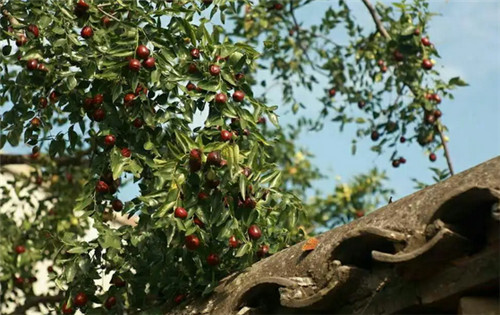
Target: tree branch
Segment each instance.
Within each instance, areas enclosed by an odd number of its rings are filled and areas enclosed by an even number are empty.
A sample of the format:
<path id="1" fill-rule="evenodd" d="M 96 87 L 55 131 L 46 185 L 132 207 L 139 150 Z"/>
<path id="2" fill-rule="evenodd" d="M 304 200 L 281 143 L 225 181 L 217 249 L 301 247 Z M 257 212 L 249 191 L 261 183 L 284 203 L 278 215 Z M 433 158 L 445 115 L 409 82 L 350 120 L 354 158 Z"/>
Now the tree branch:
<path id="1" fill-rule="evenodd" d="M 308 54 L 307 49 L 302 45 L 302 41 L 300 37 L 300 32 L 299 34 L 300 27 L 296 18 L 294 11 L 293 1 L 290 1 L 290 11 L 294 26 L 295 30 L 295 35 L 298 45 L 303 52 L 306 58 L 309 62 L 312 68 L 317 71 L 321 74 L 328 77 L 329 76 L 318 69 Z"/>
<path id="2" fill-rule="evenodd" d="M 375 9 L 369 1 L 370 0 L 362 0 L 365 5 L 369 11 L 376 25 L 378 32 L 380 32 L 385 38 L 389 39 L 391 38 L 389 34 L 385 28 L 384 27 L 380 19 L 379 18 Z"/>
<path id="3" fill-rule="evenodd" d="M 54 304 L 60 302 L 63 298 L 63 294 L 59 294 L 54 296 L 49 295 L 45 295 L 30 297 L 28 297 L 23 305 L 19 305 L 14 311 L 13 314 L 25 314 L 27 310 L 31 308 L 40 304 Z"/>
<path id="4" fill-rule="evenodd" d="M 98 5 L 97 7 L 100 12 L 112 19 L 116 21 L 121 22 L 121 20 L 120 20 L 114 16 L 107 12 L 102 9 L 105 5 Z"/>
<path id="5" fill-rule="evenodd" d="M 42 164 L 48 161 L 53 161 L 59 166 L 75 165 L 86 164 L 88 161 L 81 158 L 91 152 L 88 150 L 84 151 L 78 152 L 75 156 L 69 157 L 61 157 L 56 159 L 50 160 L 42 158 L 36 159 L 32 159 L 31 155 L 11 154 L 0 154 L 0 166 L 6 165 L 25 164 Z"/>
<path id="6" fill-rule="evenodd" d="M 436 130 L 439 134 L 441 141 L 444 150 L 445 156 L 449 170 L 451 176 L 455 175 L 454 174 L 454 171 L 448 146 L 446 142 L 445 137 L 443 131 L 443 127 L 440 121 L 439 120 L 435 128 Z"/>

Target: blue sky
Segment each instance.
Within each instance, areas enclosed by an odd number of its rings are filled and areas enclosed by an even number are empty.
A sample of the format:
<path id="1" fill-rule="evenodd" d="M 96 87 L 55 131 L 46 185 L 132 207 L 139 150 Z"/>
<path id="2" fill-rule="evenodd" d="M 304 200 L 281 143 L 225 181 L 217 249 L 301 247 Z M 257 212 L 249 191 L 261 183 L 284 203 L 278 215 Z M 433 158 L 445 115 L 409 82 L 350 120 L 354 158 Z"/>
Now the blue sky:
<path id="1" fill-rule="evenodd" d="M 431 11 L 442 14 L 433 18 L 427 35 L 436 46 L 442 58 L 437 60 L 437 67 L 446 79 L 459 75 L 471 85 L 454 91 L 455 101 L 444 100 L 441 106 L 443 113 L 443 121 L 449 128 L 449 146 L 456 173 L 460 172 L 500 154 L 500 2 L 495 0 L 473 1 L 460 1 L 430 0 Z M 329 122 L 321 132 L 304 132 L 297 143 L 315 155 L 314 163 L 319 166 L 328 179 L 315 182 L 314 187 L 326 193 L 333 191 L 338 175 L 343 180 L 348 180 L 354 175 L 366 171 L 375 166 L 387 170 L 389 178 L 388 185 L 396 190 L 394 198 L 398 199 L 415 191 L 411 177 L 430 183 L 432 174 L 428 167 L 433 166 L 446 167 L 442 151 L 438 151 L 438 161 L 433 164 L 429 162 L 426 153 L 416 144 L 403 147 L 400 151 L 408 162 L 395 170 L 389 165 L 389 155 L 378 155 L 368 149 L 372 144 L 369 139 L 359 142 L 357 154 L 353 156 L 350 152 L 351 140 L 354 134 L 355 128 L 347 128 L 340 134 L 337 124 Z M 318 0 L 298 12 L 298 20 L 306 25 L 316 24 L 321 21 L 318 12 L 322 12 L 335 1 L 327 0 Z M 359 1 L 348 1 L 356 19 L 368 30 L 374 29 L 374 25 L 364 5 Z M 306 89 L 298 90 L 299 98 L 313 101 L 310 105 L 311 110 L 321 108 L 321 104 Z M 124 201 L 134 198 L 138 191 L 132 187 L 128 187 L 120 191 L 120 196 Z M 270 91 L 268 95 L 271 104 L 280 104 L 281 92 L 278 87 Z M 280 108 L 281 124 L 293 123 L 297 117 L 290 114 L 284 114 L 287 108 Z M 5 151 L 12 152 L 17 150 L 6 147 Z M 25 147 L 22 152 L 29 151 Z M 386 5 L 391 2 L 383 1 Z"/>
<path id="2" fill-rule="evenodd" d="M 442 59 L 437 59 L 436 67 L 446 79 L 457 76 L 463 77 L 470 85 L 454 91 L 455 100 L 443 100 L 441 107 L 443 114 L 442 122 L 449 127 L 449 147 L 456 174 L 500 154 L 500 53 L 500 1 L 454 1 L 430 0 L 430 10 L 440 14 L 431 21 L 428 35 L 439 51 Z M 389 163 L 390 153 L 379 155 L 369 150 L 372 143 L 369 139 L 358 142 L 358 152 L 353 156 L 350 152 L 351 140 L 355 133 L 355 128 L 346 128 L 344 132 L 339 132 L 338 125 L 330 121 L 321 132 L 304 132 L 298 142 L 300 146 L 305 148 L 315 155 L 314 162 L 328 177 L 315 183 L 315 187 L 327 193 L 334 189 L 336 175 L 344 181 L 375 166 L 386 170 L 389 177 L 388 185 L 397 191 L 394 198 L 398 199 L 415 191 L 411 177 L 432 184 L 430 167 L 446 168 L 446 163 L 441 151 L 437 152 L 439 160 L 435 163 L 430 163 L 426 154 L 421 147 L 415 144 L 404 146 L 399 150 L 408 162 L 396 169 L 392 168 Z M 324 12 L 325 8 L 331 5 L 332 1 L 317 1 L 309 5 L 300 12 L 298 19 L 306 25 L 319 23 L 317 12 Z M 359 1 L 347 1 L 358 21 L 367 29 L 372 30 L 374 25 L 364 5 Z M 298 91 L 302 100 L 314 100 L 307 106 L 313 109 L 321 107 L 315 96 L 305 89 Z M 280 104 L 280 90 L 276 87 L 268 96 L 272 104 Z M 293 123 L 295 117 L 289 113 L 280 117 L 282 123 Z M 281 113 L 285 112 L 283 107 Z"/>

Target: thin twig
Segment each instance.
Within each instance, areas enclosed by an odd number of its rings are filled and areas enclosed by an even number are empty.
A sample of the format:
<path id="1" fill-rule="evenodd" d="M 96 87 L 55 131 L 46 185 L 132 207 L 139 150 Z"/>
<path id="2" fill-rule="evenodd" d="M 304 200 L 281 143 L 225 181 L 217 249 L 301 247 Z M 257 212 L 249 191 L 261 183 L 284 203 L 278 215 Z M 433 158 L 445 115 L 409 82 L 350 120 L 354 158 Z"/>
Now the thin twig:
<path id="1" fill-rule="evenodd" d="M 102 6 L 103 5 L 98 5 L 97 7 L 99 11 L 107 16 L 112 19 L 116 21 L 120 22 L 122 21 L 112 15 L 105 11 L 101 8 Z"/>
<path id="2" fill-rule="evenodd" d="M 384 27 L 380 19 L 379 18 L 375 9 L 369 1 L 370 0 L 362 0 L 365 5 L 369 11 L 376 25 L 377 29 L 385 38 L 390 39 L 390 35 L 389 34 Z"/>
<path id="3" fill-rule="evenodd" d="M 14 311 L 13 314 L 25 314 L 27 310 L 31 308 L 40 304 L 54 304 L 60 302 L 63 298 L 63 294 L 59 294 L 54 296 L 48 295 L 44 295 L 40 296 L 28 297 L 23 305 L 18 306 Z"/>
<path id="4" fill-rule="evenodd" d="M 317 70 L 315 65 L 311 58 L 309 56 L 306 48 L 302 45 L 302 41 L 300 37 L 300 33 L 299 31 L 300 27 L 296 18 L 294 11 L 293 1 L 290 1 L 290 11 L 293 21 L 295 30 L 296 38 L 298 45 L 301 49 L 314 70 Z"/>
<path id="5" fill-rule="evenodd" d="M 436 130 L 439 134 L 444 151 L 446 160 L 449 170 L 451 176 L 455 175 L 454 174 L 453 166 L 452 163 L 448 146 L 446 142 L 445 137 L 443 131 L 443 127 L 440 121 L 438 121 L 435 128 Z"/>
<path id="6" fill-rule="evenodd" d="M 451 158 L 450 152 L 447 144 L 445 140 L 445 137 L 443 131 L 443 126 L 439 120 L 438 119 L 435 129 L 439 134 L 441 142 L 443 146 L 445 157 L 451 177 L 452 176 L 454 175 L 454 171 Z M 417 97 L 418 94 L 412 86 L 407 84 L 406 86 L 408 86 L 413 94 Z"/>
<path id="7" fill-rule="evenodd" d="M 21 164 L 36 164 L 41 163 L 41 164 L 45 163 L 48 159 L 40 158 L 35 160 L 31 158 L 31 155 L 15 154 L 0 154 L 0 167 L 4 165 Z M 83 164 L 87 161 L 81 158 L 91 152 L 89 150 L 78 152 L 75 156 L 69 157 L 67 156 L 47 161 L 54 161 L 57 165 L 61 166 L 68 165 L 74 165 Z"/>

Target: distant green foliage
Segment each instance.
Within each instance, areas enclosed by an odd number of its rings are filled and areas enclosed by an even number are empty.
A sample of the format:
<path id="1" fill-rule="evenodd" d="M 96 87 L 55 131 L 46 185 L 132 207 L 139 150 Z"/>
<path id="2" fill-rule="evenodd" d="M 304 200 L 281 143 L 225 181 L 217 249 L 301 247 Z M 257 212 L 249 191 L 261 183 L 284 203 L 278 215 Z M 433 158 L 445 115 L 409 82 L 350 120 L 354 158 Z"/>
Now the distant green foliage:
<path id="1" fill-rule="evenodd" d="M 353 17 L 347 0 L 331 6 L 315 26 L 305 27 L 298 24 L 298 12 L 312 0 L 269 1 L 203 0 L 117 0 L 32 1 L 0 0 L 1 16 L 0 97 L 2 109 L 0 147 L 26 144 L 32 147 L 33 174 L 26 178 L 16 174 L 16 182 L 3 188 L 2 201 L 7 202 L 11 188 L 37 211 L 20 222 L 13 219 L 15 205 L 0 217 L 0 304 L 19 296 L 34 297 L 30 282 L 18 279 L 32 276 L 34 264 L 44 258 L 56 266 L 49 285 L 64 298 L 54 307 L 94 313 L 109 307 L 116 313 L 127 311 L 159 312 L 183 301 L 184 297 L 210 293 L 222 278 L 257 261 L 260 247 L 268 244 L 270 255 L 303 239 L 304 235 L 359 217 L 386 203 L 392 191 L 385 188 L 386 174 L 376 169 L 336 185 L 335 191 L 309 198 L 313 181 L 325 176 L 311 161 L 313 156 L 293 143 L 303 128 L 320 129 L 325 120 L 358 124 L 358 139 L 377 132 L 373 150 L 377 152 L 393 148 L 392 160 L 399 158 L 396 145 L 403 136 L 433 152 L 441 145 L 435 134 L 446 130 L 436 113 L 441 97 L 452 97 L 450 89 L 466 84 L 459 77 L 443 83 L 436 70 L 422 70 L 422 59 L 439 57 L 435 47 L 424 45 L 415 30 L 425 35 L 430 14 L 424 1 L 376 7 L 390 39 L 373 29 L 364 31 Z M 266 95 L 253 95 L 257 84 L 268 88 L 280 83 L 283 91 L 283 105 L 298 115 L 298 125 L 280 127 L 275 106 L 266 105 Z M 317 101 L 323 104 L 317 120 L 300 116 L 309 108 L 293 92 L 297 86 L 320 92 Z M 140 193 L 129 202 L 119 203 L 116 193 L 125 182 L 138 183 Z M 110 227 L 113 213 L 139 217 L 138 226 Z M 331 33 L 339 27 L 349 35 L 348 43 L 336 43 Z M 108 292 L 99 284 L 104 274 L 115 276 Z M 97 229 L 98 237 L 86 242 L 81 238 L 90 227 Z M 266 67 L 275 82 L 255 81 Z M 192 127 L 196 113 L 205 114 L 202 126 Z M 320 86 L 318 76 L 326 76 L 329 86 Z M 16 254 L 17 245 L 25 246 L 26 252 Z M 116 306 L 105 302 L 116 297 Z M 448 175 L 436 172 L 440 180 Z M 35 191 L 44 193 L 39 197 L 30 193 Z"/>

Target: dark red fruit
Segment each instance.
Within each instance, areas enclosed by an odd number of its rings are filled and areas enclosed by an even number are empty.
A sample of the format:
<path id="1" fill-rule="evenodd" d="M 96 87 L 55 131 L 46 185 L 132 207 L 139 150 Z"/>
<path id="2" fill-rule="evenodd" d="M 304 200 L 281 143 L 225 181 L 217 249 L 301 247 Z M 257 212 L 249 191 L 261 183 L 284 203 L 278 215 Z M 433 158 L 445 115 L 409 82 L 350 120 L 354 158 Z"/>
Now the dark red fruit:
<path id="1" fill-rule="evenodd" d="M 233 248 L 237 248 L 239 245 L 239 243 L 235 236 L 234 235 L 229 238 L 229 247 Z"/>
<path id="2" fill-rule="evenodd" d="M 242 73 L 238 73 L 235 75 L 235 79 L 239 81 L 243 79 L 244 78 L 244 74 Z"/>
<path id="3" fill-rule="evenodd" d="M 200 57 L 200 53 L 199 49 L 195 48 L 194 48 L 192 49 L 191 49 L 190 53 L 193 59 L 199 59 Z"/>
<path id="4" fill-rule="evenodd" d="M 208 255 L 206 260 L 208 265 L 213 266 L 215 266 L 219 264 L 220 262 L 219 256 L 217 254 L 213 253 L 212 253 Z"/>
<path id="5" fill-rule="evenodd" d="M 175 304 L 179 304 L 181 303 L 185 300 L 186 296 L 184 294 L 180 294 L 174 297 L 174 302 Z"/>
<path id="6" fill-rule="evenodd" d="M 107 298 L 104 304 L 107 310 L 111 309 L 114 305 L 115 306 L 117 301 L 115 297 L 113 296 L 111 296 Z"/>
<path id="7" fill-rule="evenodd" d="M 283 4 L 279 3 L 275 3 L 273 6 L 274 9 L 277 10 L 282 10 L 283 8 Z"/>
<path id="8" fill-rule="evenodd" d="M 199 247 L 200 243 L 200 242 L 197 236 L 193 235 L 189 235 L 185 237 L 185 242 L 186 248 L 188 248 L 190 250 L 195 250 Z"/>
<path id="9" fill-rule="evenodd" d="M 334 97 L 336 94 L 336 90 L 333 88 L 332 87 L 329 91 L 329 95 L 330 97 Z"/>
<path id="10" fill-rule="evenodd" d="M 93 30 L 90 26 L 86 26 L 82 28 L 81 32 L 81 36 L 86 39 L 92 37 L 93 35 Z"/>
<path id="11" fill-rule="evenodd" d="M 432 162 L 436 161 L 437 159 L 437 157 L 435 153 L 431 153 L 429 156 L 429 160 Z"/>
<path id="12" fill-rule="evenodd" d="M 430 46 L 431 44 L 430 40 L 428 39 L 430 38 L 424 37 L 421 38 L 421 43 L 425 46 Z"/>
<path id="13" fill-rule="evenodd" d="M 256 206 L 256 201 L 253 199 L 249 197 L 246 197 L 244 203 L 245 208 L 250 209 L 254 209 Z"/>
<path id="14" fill-rule="evenodd" d="M 116 199 L 114 200 L 113 200 L 111 204 L 113 209 L 113 210 L 118 212 L 122 211 L 123 207 L 123 202 L 121 200 L 117 199 Z"/>
<path id="15" fill-rule="evenodd" d="M 35 38 L 38 38 L 39 36 L 39 30 L 38 26 L 34 25 L 35 24 L 30 24 L 27 29 L 28 29 L 28 31 L 32 33 Z"/>
<path id="16" fill-rule="evenodd" d="M 138 118 L 136 118 L 133 122 L 134 127 L 139 128 L 141 128 L 142 127 L 144 122 L 143 121 L 142 119 Z"/>
<path id="17" fill-rule="evenodd" d="M 358 102 L 358 107 L 359 109 L 363 109 L 364 108 L 366 104 L 364 100 L 363 102 L 362 100 Z"/>
<path id="18" fill-rule="evenodd" d="M 99 122 L 104 120 L 106 116 L 106 112 L 102 109 L 98 109 L 94 111 L 93 115 L 93 119 L 98 122 Z"/>
<path id="19" fill-rule="evenodd" d="M 115 285 L 117 287 L 124 287 L 126 286 L 126 282 L 119 276 L 115 274 L 114 274 L 111 279 L 110 283 Z"/>
<path id="20" fill-rule="evenodd" d="M 224 93 L 217 93 L 215 96 L 215 102 L 221 104 L 223 104 L 227 102 L 227 95 Z"/>
<path id="21" fill-rule="evenodd" d="M 66 302 L 62 305 L 61 310 L 63 314 L 73 314 L 74 312 L 74 310 L 70 307 L 68 307 Z"/>
<path id="22" fill-rule="evenodd" d="M 430 61 L 432 60 L 427 59 L 423 59 L 421 64 L 423 69 L 428 70 L 432 69 L 433 65 L 434 64 Z"/>
<path id="23" fill-rule="evenodd" d="M 121 155 L 126 158 L 129 158 L 131 155 L 131 151 L 127 148 L 122 148 L 121 151 Z"/>
<path id="24" fill-rule="evenodd" d="M 191 91 L 196 89 L 196 85 L 190 82 L 186 85 L 186 89 L 189 91 Z"/>
<path id="25" fill-rule="evenodd" d="M 199 218 L 195 217 L 193 219 L 194 224 L 195 224 L 201 228 L 205 227 L 204 226 L 204 224 Z"/>
<path id="26" fill-rule="evenodd" d="M 243 101 L 244 97 L 245 97 L 245 93 L 242 91 L 238 90 L 233 93 L 233 100 L 237 102 L 239 102 Z"/>
<path id="27" fill-rule="evenodd" d="M 86 294 L 82 292 L 80 292 L 74 297 L 73 304 L 77 307 L 81 307 L 85 306 L 88 301 L 88 298 Z"/>
<path id="28" fill-rule="evenodd" d="M 220 66 L 216 65 L 211 65 L 209 69 L 209 71 L 212 76 L 216 76 L 220 74 L 221 68 L 220 70 Z"/>
<path id="29" fill-rule="evenodd" d="M 141 92 L 145 95 L 147 95 L 148 90 L 145 86 L 144 88 L 141 84 L 138 84 L 135 90 L 135 95 L 138 96 Z"/>
<path id="30" fill-rule="evenodd" d="M 191 73 L 196 73 L 198 70 L 197 66 L 195 65 L 197 64 L 190 64 L 188 67 L 188 72 Z"/>
<path id="31" fill-rule="evenodd" d="M 44 63 L 38 63 L 37 70 L 44 72 L 48 72 L 49 70 Z"/>
<path id="32" fill-rule="evenodd" d="M 92 102 L 94 106 L 97 106 L 102 104 L 104 100 L 103 94 L 97 94 L 92 98 Z"/>
<path id="33" fill-rule="evenodd" d="M 209 165 L 220 166 L 221 164 L 222 159 L 221 155 L 219 151 L 211 151 L 207 156 L 207 164 Z"/>
<path id="34" fill-rule="evenodd" d="M 399 167 L 400 163 L 400 162 L 399 158 L 398 160 L 393 160 L 392 162 L 392 166 L 396 168 Z"/>
<path id="35" fill-rule="evenodd" d="M 201 151 L 198 149 L 192 149 L 190 152 L 190 159 L 200 160 L 201 158 Z"/>
<path id="36" fill-rule="evenodd" d="M 232 137 L 232 133 L 231 132 L 226 130 L 222 130 L 220 134 L 221 140 L 224 141 L 230 141 Z"/>
<path id="37" fill-rule="evenodd" d="M 28 59 L 27 65 L 27 69 L 31 71 L 36 70 L 38 66 L 38 61 L 35 59 L 30 59 L 29 61 Z"/>
<path id="38" fill-rule="evenodd" d="M 387 65 L 386 67 L 385 65 L 381 67 L 381 72 L 384 73 L 386 72 L 388 68 L 387 69 Z"/>
<path id="39" fill-rule="evenodd" d="M 136 56 L 141 59 L 145 59 L 149 57 L 150 53 L 150 50 L 144 45 L 139 45 L 136 49 Z"/>
<path id="40" fill-rule="evenodd" d="M 48 274 L 49 273 L 53 273 L 54 271 L 54 270 L 53 266 L 51 266 L 47 267 Z"/>
<path id="41" fill-rule="evenodd" d="M 124 96 L 124 102 L 125 106 L 130 106 L 132 105 L 134 100 L 136 96 L 136 95 L 132 93 L 129 93 Z"/>
<path id="42" fill-rule="evenodd" d="M 442 112 L 439 110 L 435 110 L 433 113 L 434 117 L 437 119 L 441 117 L 442 116 Z"/>
<path id="43" fill-rule="evenodd" d="M 380 67 L 383 67 L 385 65 L 385 61 L 381 59 L 377 61 L 377 65 Z"/>
<path id="44" fill-rule="evenodd" d="M 38 117 L 34 117 L 31 121 L 31 125 L 36 128 L 37 127 L 39 127 L 41 125 L 41 121 Z"/>
<path id="45" fill-rule="evenodd" d="M 143 61 L 143 66 L 148 69 L 151 69 L 155 67 L 155 58 L 151 57 L 148 57 L 147 59 Z"/>
<path id="46" fill-rule="evenodd" d="M 175 209 L 174 216 L 178 218 L 183 219 L 187 218 L 188 214 L 188 213 L 185 209 L 181 207 L 178 207 Z"/>
<path id="47" fill-rule="evenodd" d="M 19 245 L 15 246 L 15 252 L 18 254 L 22 254 L 26 252 L 26 248 L 22 245 Z"/>
<path id="48" fill-rule="evenodd" d="M 17 286 L 21 286 L 25 284 L 24 283 L 25 279 L 22 277 L 16 277 L 15 276 L 14 281 Z"/>
<path id="49" fill-rule="evenodd" d="M 365 213 L 363 212 L 365 211 L 359 210 L 355 212 L 356 217 L 359 218 L 363 217 Z"/>
<path id="50" fill-rule="evenodd" d="M 52 104 L 57 102 L 58 100 L 58 95 L 56 91 L 52 91 L 49 96 L 49 99 Z"/>
<path id="51" fill-rule="evenodd" d="M 404 157 L 400 157 L 399 160 L 399 161 L 401 164 L 405 164 L 406 163 L 406 159 Z"/>
<path id="52" fill-rule="evenodd" d="M 39 100 L 39 107 L 42 108 L 42 109 L 47 107 L 48 103 L 47 98 L 43 97 L 40 97 Z"/>
<path id="53" fill-rule="evenodd" d="M 261 245 L 257 252 L 257 256 L 258 258 L 262 258 L 266 256 L 268 254 L 269 250 L 269 246 L 265 244 L 264 244 L 262 245 Z"/>
<path id="54" fill-rule="evenodd" d="M 419 34 L 420 36 L 420 29 L 416 28 L 414 31 L 414 35 L 418 36 Z"/>
<path id="55" fill-rule="evenodd" d="M 251 175 L 252 171 L 249 167 L 244 167 L 246 168 L 243 168 L 242 172 L 244 176 L 249 177 Z"/>
<path id="56" fill-rule="evenodd" d="M 90 110 L 94 108 L 93 103 L 93 98 L 87 98 L 89 97 L 85 98 L 84 102 L 83 107 L 85 110 Z"/>
<path id="57" fill-rule="evenodd" d="M 194 173 L 200 170 L 202 166 L 202 164 L 201 160 L 195 159 L 190 159 L 189 162 L 190 171 Z"/>
<path id="58" fill-rule="evenodd" d="M 430 125 L 434 124 L 436 119 L 434 115 L 432 114 L 434 113 L 429 112 L 427 114 L 426 112 L 424 119 L 425 119 L 425 123 L 429 124 Z"/>
<path id="59" fill-rule="evenodd" d="M 207 193 L 203 192 L 199 192 L 197 197 L 199 197 L 197 198 L 201 201 L 205 201 L 209 199 L 209 195 Z"/>
<path id="60" fill-rule="evenodd" d="M 404 56 L 399 50 L 395 50 L 393 53 L 394 59 L 399 62 L 399 61 L 403 61 L 404 60 Z"/>
<path id="61" fill-rule="evenodd" d="M 262 233 L 260 229 L 257 225 L 251 225 L 248 229 L 248 234 L 251 239 L 255 240 L 259 239 L 262 235 Z"/>
<path id="62" fill-rule="evenodd" d="M 136 72 L 139 72 L 140 68 L 141 68 L 141 64 L 139 60 L 137 59 L 130 59 L 128 66 L 129 70 Z"/>
<path id="63" fill-rule="evenodd" d="M 106 135 L 104 139 L 104 143 L 105 145 L 111 147 L 109 146 L 114 146 L 116 141 L 116 137 L 113 135 Z"/>
<path id="64" fill-rule="evenodd" d="M 436 102 L 438 104 L 442 103 L 441 102 L 441 97 L 437 94 L 431 94 L 430 98 Z"/>
<path id="65" fill-rule="evenodd" d="M 400 142 L 403 143 L 407 142 L 406 141 L 406 138 L 403 136 L 400 137 Z"/>
<path id="66" fill-rule="evenodd" d="M 108 27 L 111 23 L 111 19 L 107 16 L 103 16 L 101 19 L 101 22 L 104 27 Z"/>
<path id="67" fill-rule="evenodd" d="M 16 40 L 16 46 L 20 47 L 25 45 L 26 44 L 28 40 L 26 36 L 24 34 L 20 34 L 20 36 L 19 34 Z"/>
<path id="68" fill-rule="evenodd" d="M 378 131 L 374 130 L 376 131 L 372 131 L 371 135 L 371 139 L 374 141 L 377 141 L 379 139 L 379 135 Z"/>
<path id="69" fill-rule="evenodd" d="M 257 122 L 257 124 L 264 124 L 265 126 L 266 122 L 266 118 L 262 116 L 260 117 L 259 118 Z"/>
<path id="70" fill-rule="evenodd" d="M 102 181 L 98 181 L 97 185 L 96 186 L 96 191 L 100 193 L 107 193 L 109 190 L 109 186 L 106 182 Z"/>
<path id="71" fill-rule="evenodd" d="M 87 11 L 89 9 L 89 5 L 83 0 L 79 0 L 76 6 L 76 10 L 77 9 L 81 11 Z"/>

